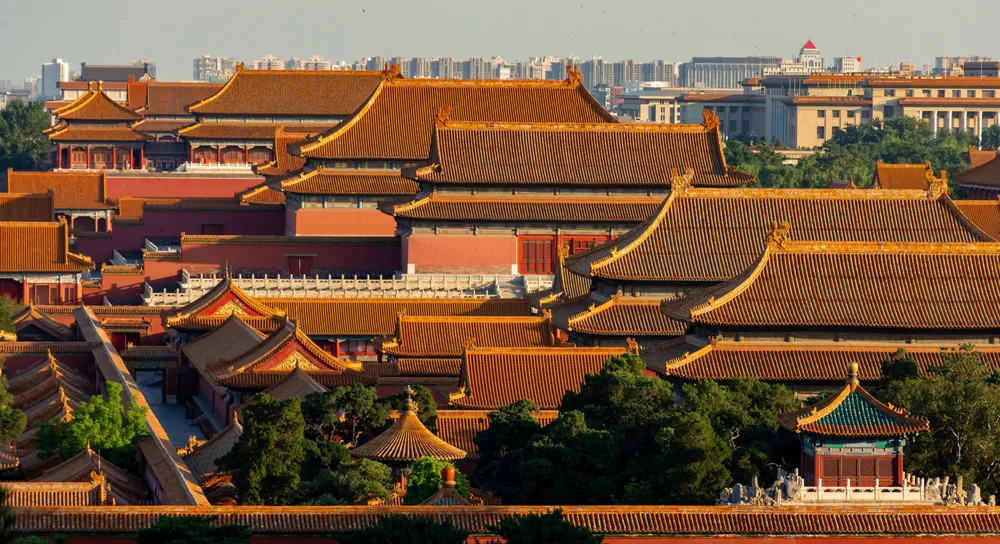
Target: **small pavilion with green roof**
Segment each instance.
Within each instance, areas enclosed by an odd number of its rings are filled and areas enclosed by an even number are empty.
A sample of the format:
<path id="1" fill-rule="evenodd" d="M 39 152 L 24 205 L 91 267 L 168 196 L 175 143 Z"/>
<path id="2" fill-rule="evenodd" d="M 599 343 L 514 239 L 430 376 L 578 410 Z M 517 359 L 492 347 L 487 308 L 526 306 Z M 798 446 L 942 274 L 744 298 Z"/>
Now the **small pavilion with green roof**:
<path id="1" fill-rule="evenodd" d="M 907 437 L 920 432 L 929 432 L 929 422 L 925 418 L 914 416 L 905 410 L 879 401 L 858 384 L 858 363 L 851 363 L 847 382 L 839 391 L 816 403 L 778 416 L 779 422 L 783 427 L 800 434 L 802 447 L 800 472 L 807 486 L 821 486 L 883 487 L 903 485 L 903 448 Z"/>

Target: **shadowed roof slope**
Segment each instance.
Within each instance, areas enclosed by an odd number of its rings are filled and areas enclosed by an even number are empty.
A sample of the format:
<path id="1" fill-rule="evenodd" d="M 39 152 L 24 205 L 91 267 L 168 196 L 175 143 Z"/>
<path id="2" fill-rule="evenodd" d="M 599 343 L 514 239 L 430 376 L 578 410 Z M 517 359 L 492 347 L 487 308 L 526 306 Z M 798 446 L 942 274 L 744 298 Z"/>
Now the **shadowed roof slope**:
<path id="1" fill-rule="evenodd" d="M 105 202 L 105 189 L 106 181 L 104 172 L 25 172 L 8 170 L 7 183 L 7 190 L 11 193 L 22 193 L 45 194 L 51 191 L 53 195 L 53 205 L 56 210 L 83 209 L 106 209 L 110 207 Z"/>
<path id="2" fill-rule="evenodd" d="M 223 85 L 222 83 L 196 82 L 164 82 L 152 80 L 145 83 L 145 100 L 137 108 L 137 112 L 145 116 L 184 116 L 190 118 L 186 108 L 217 93 Z"/>
<path id="3" fill-rule="evenodd" d="M 995 240 L 1000 240 L 1000 200 L 956 200 L 954 202 L 957 208 L 973 223 Z"/>
<path id="4" fill-rule="evenodd" d="M 492 123 L 440 122 L 436 124 L 429 166 L 403 172 L 409 177 L 426 182 L 459 184 L 642 186 L 669 186 L 672 169 L 693 169 L 695 173 L 693 183 L 697 186 L 739 186 L 755 182 L 754 175 L 727 168 L 723 153 L 718 118 L 706 111 L 704 123 L 692 125 L 672 124 L 646 124 Z"/>
<path id="5" fill-rule="evenodd" d="M 855 327 L 867 329 L 1000 329 L 1000 243 L 925 244 L 921 243 L 794 242 L 787 240 L 788 224 L 784 223 L 769 235 L 768 247 L 757 263 L 735 278 L 678 300 L 663 302 L 662 309 L 669 316 L 689 322 L 720 326 L 781 327 Z"/>
<path id="6" fill-rule="evenodd" d="M 88 91 L 69 104 L 56 109 L 50 113 L 61 120 L 102 121 L 135 121 L 140 120 L 142 116 L 128 108 L 117 103 L 105 94 L 99 82 L 96 88 L 88 85 Z"/>
<path id="7" fill-rule="evenodd" d="M 383 72 L 370 71 L 251 70 L 240 68 L 217 93 L 187 107 L 188 112 L 199 115 L 220 114 L 247 114 L 255 116 L 347 116 L 359 108 L 378 86 Z"/>
<path id="8" fill-rule="evenodd" d="M 791 431 L 823 436 L 844 437 L 864 437 L 868 438 L 898 436 L 922 432 L 929 432 L 930 427 L 927 419 L 910 415 L 907 411 L 879 401 L 858 384 L 858 365 L 854 362 L 850 367 L 848 382 L 839 391 L 816 403 L 793 411 L 779 414 L 778 418 L 779 424 Z"/>
<path id="9" fill-rule="evenodd" d="M 95 268 L 93 262 L 87 257 L 69 252 L 68 248 L 69 238 L 68 225 L 62 220 L 58 222 L 0 222 L 0 272 L 81 272 Z"/>
<path id="10" fill-rule="evenodd" d="M 883 164 L 880 160 L 877 164 L 872 183 L 872 188 L 895 189 L 907 189 L 926 190 L 934 176 L 930 161 L 927 161 L 923 164 Z"/>
<path id="11" fill-rule="evenodd" d="M 289 148 L 293 153 L 313 159 L 371 159 L 426 160 L 430 155 L 432 129 L 436 112 L 449 110 L 451 119 L 465 121 L 496 122 L 536 122 L 581 123 L 616 122 L 614 117 L 600 106 L 577 78 L 561 81 L 463 80 L 413 80 L 386 78 L 361 109 L 325 134 Z"/>
<path id="12" fill-rule="evenodd" d="M 33 221 L 42 222 L 55 221 L 53 202 L 55 197 L 50 193 L 37 194 L 23 193 L 9 193 L 0 193 L 0 222 L 17 221 Z"/>
<path id="13" fill-rule="evenodd" d="M 547 313 L 537 317 L 465 317 L 443 316 L 398 316 L 395 337 L 382 343 L 381 348 L 384 353 L 404 357 L 460 357 L 466 344 L 471 341 L 482 347 L 537 347 L 554 345 L 555 339 L 553 334 L 551 314 Z"/>
<path id="14" fill-rule="evenodd" d="M 969 152 L 969 157 L 970 169 L 975 168 L 993 160 L 997 155 L 997 151 L 993 150 L 978 150 L 974 147 L 970 145 Z"/>
<path id="15" fill-rule="evenodd" d="M 857 189 L 718 189 L 690 187 L 691 173 L 675 177 L 671 193 L 659 210 L 644 223 L 614 240 L 566 259 L 566 268 L 579 275 L 619 280 L 719 282 L 732 278 L 754 263 L 764 250 L 766 235 L 773 221 L 791 221 L 795 238 L 821 241 L 917 242 L 958 242 L 993 241 L 990 237 L 961 214 L 947 196 L 945 184 L 936 184 L 927 191 L 905 191 Z"/>

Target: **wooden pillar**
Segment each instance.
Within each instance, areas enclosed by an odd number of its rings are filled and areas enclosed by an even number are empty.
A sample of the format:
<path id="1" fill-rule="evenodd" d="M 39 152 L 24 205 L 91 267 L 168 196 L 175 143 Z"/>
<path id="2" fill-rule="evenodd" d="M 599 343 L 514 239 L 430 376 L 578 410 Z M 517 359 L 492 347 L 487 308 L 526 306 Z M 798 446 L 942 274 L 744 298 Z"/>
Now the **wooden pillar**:
<path id="1" fill-rule="evenodd" d="M 222 164 L 221 149 L 222 148 L 221 144 L 217 144 L 216 148 L 217 154 L 217 164 Z"/>
<path id="2" fill-rule="evenodd" d="M 68 148 L 68 168 L 71 169 L 73 168 L 73 159 L 72 150 L 73 148 L 71 144 Z"/>
<path id="3" fill-rule="evenodd" d="M 88 169 L 92 168 L 91 157 L 91 146 L 88 144 L 86 147 L 86 161 L 87 163 L 85 168 Z"/>
<path id="4" fill-rule="evenodd" d="M 82 301 L 82 280 L 78 274 L 75 279 L 76 279 L 75 289 L 76 293 L 76 299 L 73 304 L 80 304 Z"/>
<path id="5" fill-rule="evenodd" d="M 143 146 L 139 148 L 140 155 L 139 162 L 139 167 L 142 171 L 146 169 L 146 165 L 144 155 L 144 146 Z"/>
<path id="6" fill-rule="evenodd" d="M 74 224 L 75 214 L 70 214 L 69 223 L 71 233 L 74 229 Z"/>
<path id="7" fill-rule="evenodd" d="M 61 144 L 57 146 L 56 167 L 58 169 L 62 169 L 62 153 L 63 147 Z"/>
<path id="8" fill-rule="evenodd" d="M 27 305 L 31 302 L 29 296 L 29 290 L 27 278 L 28 277 L 24 276 L 22 278 L 22 301 L 21 299 L 22 304 Z"/>
<path id="9" fill-rule="evenodd" d="M 99 216 L 98 218 L 96 214 L 93 216 L 94 222 L 94 232 L 99 232 Z"/>
<path id="10" fill-rule="evenodd" d="M 897 486 L 903 485 L 904 481 L 903 459 L 903 455 L 902 451 L 898 451 L 896 459 L 895 474 L 895 481 L 892 485 Z"/>
<path id="11" fill-rule="evenodd" d="M 249 164 L 249 145 L 245 145 L 244 148 L 244 155 L 245 163 Z"/>
<path id="12" fill-rule="evenodd" d="M 117 169 L 118 167 L 117 154 L 117 147 L 113 145 L 112 150 L 112 169 Z"/>
<path id="13" fill-rule="evenodd" d="M 112 218 L 111 211 L 107 211 L 106 214 L 106 232 L 111 233 L 113 229 L 112 228 Z"/>
<path id="14" fill-rule="evenodd" d="M 189 163 L 194 163 L 194 147 L 193 145 L 189 143 Z"/>

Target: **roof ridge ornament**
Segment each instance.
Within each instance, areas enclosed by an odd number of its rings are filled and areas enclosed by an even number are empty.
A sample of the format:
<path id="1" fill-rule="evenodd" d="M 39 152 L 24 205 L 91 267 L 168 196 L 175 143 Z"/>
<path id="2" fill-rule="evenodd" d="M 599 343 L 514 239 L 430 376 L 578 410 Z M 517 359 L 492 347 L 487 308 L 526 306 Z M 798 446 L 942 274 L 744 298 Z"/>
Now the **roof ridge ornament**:
<path id="1" fill-rule="evenodd" d="M 702 125 L 707 132 L 714 129 L 718 129 L 720 125 L 720 121 L 715 113 L 706 108 L 702 110 L 702 114 L 704 119 Z"/>
<path id="2" fill-rule="evenodd" d="M 436 127 L 447 127 L 449 124 L 452 111 L 452 107 L 447 105 L 438 108 L 435 113 L 433 118 Z"/>
<path id="3" fill-rule="evenodd" d="M 567 78 L 565 82 L 567 86 L 575 86 L 582 85 L 583 81 L 582 73 L 579 68 L 573 65 L 567 65 L 566 68 L 567 74 Z"/>
<path id="4" fill-rule="evenodd" d="M 625 341 L 629 352 L 638 356 L 641 348 L 639 344 L 635 338 L 626 338 Z"/>
<path id="5" fill-rule="evenodd" d="M 859 383 L 859 364 L 856 362 L 851 362 L 848 368 L 848 374 L 847 383 L 853 387 L 856 387 Z"/>
<path id="6" fill-rule="evenodd" d="M 390 83 L 397 79 L 401 78 L 402 76 L 401 70 L 398 64 L 392 63 L 393 64 L 386 63 L 383 70 L 381 72 L 381 77 L 383 81 Z"/>
<path id="7" fill-rule="evenodd" d="M 678 169 L 673 167 L 671 170 L 671 192 L 677 192 L 681 194 L 687 194 L 693 185 L 694 171 L 692 168 L 688 167 L 683 174 L 679 174 Z"/>
<path id="8" fill-rule="evenodd" d="M 790 229 L 790 223 L 787 221 L 773 221 L 767 235 L 766 243 L 769 250 L 784 249 L 786 244 L 790 239 L 789 235 Z"/>
<path id="9" fill-rule="evenodd" d="M 929 199 L 937 198 L 943 195 L 949 194 L 949 191 L 946 170 L 941 170 L 940 177 L 935 177 L 930 161 L 926 161 L 927 169 L 925 172 L 925 176 L 928 183 L 928 187 L 927 191 Z"/>

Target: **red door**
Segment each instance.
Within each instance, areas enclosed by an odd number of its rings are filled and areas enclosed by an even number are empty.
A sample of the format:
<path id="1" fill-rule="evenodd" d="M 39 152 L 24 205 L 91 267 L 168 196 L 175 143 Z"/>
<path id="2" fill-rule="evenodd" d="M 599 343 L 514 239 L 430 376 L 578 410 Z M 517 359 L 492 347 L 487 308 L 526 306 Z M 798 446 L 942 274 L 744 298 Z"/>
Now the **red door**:
<path id="1" fill-rule="evenodd" d="M 551 274 L 553 271 L 553 242 L 551 238 L 545 239 L 521 239 L 519 271 L 525 274 Z"/>
<path id="2" fill-rule="evenodd" d="M 293 275 L 309 275 L 311 272 L 313 257 L 311 256 L 289 256 L 289 273 Z"/>

